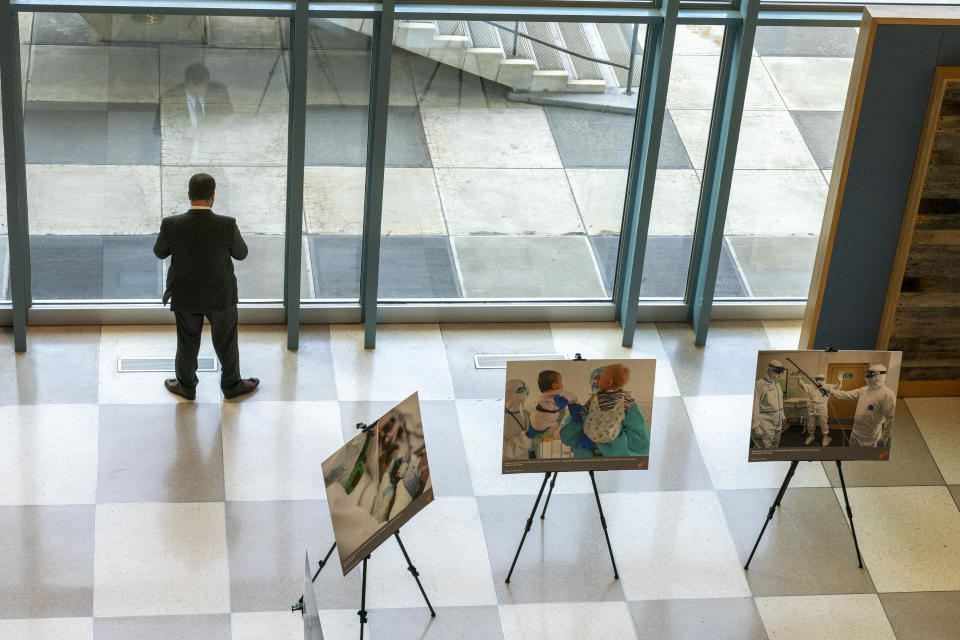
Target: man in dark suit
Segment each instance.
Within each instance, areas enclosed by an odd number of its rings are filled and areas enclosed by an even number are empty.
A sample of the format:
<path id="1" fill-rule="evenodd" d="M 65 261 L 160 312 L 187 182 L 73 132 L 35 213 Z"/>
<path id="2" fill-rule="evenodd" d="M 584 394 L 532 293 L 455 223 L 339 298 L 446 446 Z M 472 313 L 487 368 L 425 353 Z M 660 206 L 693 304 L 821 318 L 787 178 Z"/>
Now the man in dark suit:
<path id="1" fill-rule="evenodd" d="M 165 380 L 165 386 L 170 392 L 191 400 L 195 399 L 197 361 L 204 318 L 210 322 L 214 348 L 221 364 L 221 388 L 226 398 L 232 398 L 252 392 L 260 384 L 257 378 L 240 379 L 237 337 L 237 285 L 232 259 L 243 260 L 249 252 L 234 218 L 215 214 L 211 208 L 215 198 L 215 179 L 208 174 L 200 173 L 191 177 L 188 190 L 191 207 L 188 212 L 163 219 L 153 252 L 160 260 L 172 255 L 163 302 L 169 301 L 176 318 L 177 333 L 176 378 Z"/>

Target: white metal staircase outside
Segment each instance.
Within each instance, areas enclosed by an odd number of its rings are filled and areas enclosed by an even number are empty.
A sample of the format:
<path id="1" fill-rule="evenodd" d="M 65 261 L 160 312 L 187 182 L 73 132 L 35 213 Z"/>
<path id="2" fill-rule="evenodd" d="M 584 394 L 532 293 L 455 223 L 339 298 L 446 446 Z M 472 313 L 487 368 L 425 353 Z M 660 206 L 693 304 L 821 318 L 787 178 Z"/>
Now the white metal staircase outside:
<path id="1" fill-rule="evenodd" d="M 603 93 L 609 88 L 626 87 L 631 59 L 631 42 L 635 33 L 633 25 L 593 23 L 450 21 L 397 21 L 394 27 L 394 45 L 444 64 L 507 86 L 516 91 L 563 93 Z M 373 19 L 325 19 L 342 27 L 368 35 L 372 35 Z M 630 83 L 634 88 L 639 84 L 640 41 L 634 46 L 634 68 Z M 641 41 L 644 33 L 641 25 L 636 38 Z"/>

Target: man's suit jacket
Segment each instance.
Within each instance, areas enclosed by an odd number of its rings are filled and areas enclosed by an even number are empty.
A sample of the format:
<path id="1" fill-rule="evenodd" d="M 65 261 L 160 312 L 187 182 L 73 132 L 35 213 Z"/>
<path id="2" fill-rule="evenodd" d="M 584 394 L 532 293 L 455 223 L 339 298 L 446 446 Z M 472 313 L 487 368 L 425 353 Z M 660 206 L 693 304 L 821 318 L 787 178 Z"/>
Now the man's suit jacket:
<path id="1" fill-rule="evenodd" d="M 163 302 L 170 298 L 172 311 L 205 312 L 224 308 L 238 304 L 237 284 L 232 259 L 242 260 L 247 256 L 248 250 L 234 218 L 216 214 L 206 209 L 191 209 L 186 213 L 164 218 L 154 249 L 155 254 L 160 260 L 172 255 Z"/>

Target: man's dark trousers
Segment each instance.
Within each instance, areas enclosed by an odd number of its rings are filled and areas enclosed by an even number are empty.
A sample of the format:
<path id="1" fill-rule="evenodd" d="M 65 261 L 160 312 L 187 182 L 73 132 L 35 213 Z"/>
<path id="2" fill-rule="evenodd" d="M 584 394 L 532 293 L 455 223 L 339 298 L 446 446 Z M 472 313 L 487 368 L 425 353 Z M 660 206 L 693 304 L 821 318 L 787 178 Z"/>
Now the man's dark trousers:
<path id="1" fill-rule="evenodd" d="M 237 306 L 232 306 L 204 313 L 175 311 L 177 330 L 176 377 L 181 386 L 193 389 L 198 385 L 198 378 L 196 374 L 198 366 L 197 359 L 200 347 L 204 316 L 209 321 L 214 349 L 221 365 L 221 390 L 228 391 L 240 382 L 238 342 L 238 323 Z"/>

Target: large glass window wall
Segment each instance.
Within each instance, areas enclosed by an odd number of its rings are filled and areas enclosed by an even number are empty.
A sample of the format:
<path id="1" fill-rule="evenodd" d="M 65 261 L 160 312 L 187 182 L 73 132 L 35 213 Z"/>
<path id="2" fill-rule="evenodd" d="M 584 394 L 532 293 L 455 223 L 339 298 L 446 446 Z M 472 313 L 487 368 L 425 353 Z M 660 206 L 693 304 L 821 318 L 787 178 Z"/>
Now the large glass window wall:
<path id="1" fill-rule="evenodd" d="M 724 232 L 724 253 L 732 257 L 743 284 L 739 291 L 725 290 L 718 281 L 715 297 L 766 298 L 805 298 L 808 294 L 858 35 L 855 27 L 759 26 L 756 33 L 750 78 L 764 91 L 762 97 L 748 89 Z"/>
<path id="2" fill-rule="evenodd" d="M 24 124 L 31 241 L 32 291 L 33 300 L 157 300 L 162 293 L 169 260 L 158 261 L 151 252 L 162 218 L 188 210 L 187 181 L 193 173 L 208 172 L 218 181 L 214 211 L 235 217 L 250 249 L 249 258 L 235 265 L 241 299 L 281 299 L 283 282 L 288 102 L 288 20 L 280 18 L 121 14 L 43 13 L 25 14 L 28 35 L 20 50 L 25 63 Z"/>
<path id="3" fill-rule="evenodd" d="M 186 182 L 191 173 L 204 170 L 218 178 L 216 211 L 236 217 L 252 251 L 237 268 L 241 299 L 281 307 L 286 269 L 300 269 L 302 301 L 360 304 L 364 217 L 381 218 L 378 300 L 442 305 L 454 301 L 608 304 L 613 317 L 616 271 L 628 257 L 621 245 L 628 166 L 641 156 L 631 147 L 645 61 L 648 25 L 661 19 L 654 10 L 635 22 L 556 22 L 470 15 L 461 21 L 405 16 L 394 24 L 382 210 L 364 211 L 368 172 L 368 126 L 375 117 L 371 88 L 374 14 L 366 5 L 341 17 L 314 5 L 307 32 L 305 126 L 290 128 L 292 86 L 290 17 L 20 12 L 24 128 L 33 302 L 158 301 L 167 269 L 150 251 L 161 219 L 187 209 Z M 757 31 L 715 292 L 716 298 L 801 298 L 806 294 L 856 38 L 855 27 L 761 27 Z M 697 219 L 717 83 L 728 79 L 718 67 L 728 13 L 717 11 L 717 24 L 684 24 L 683 12 L 675 36 L 666 103 L 647 237 L 639 304 L 691 304 L 686 286 Z M 303 189 L 303 238 L 286 237 L 288 189 Z M 287 175 L 288 133 L 305 141 L 303 181 Z M 10 298 L 7 245 L 0 250 L 0 299 Z M 302 241 L 300 265 L 289 264 L 288 243 Z"/>

